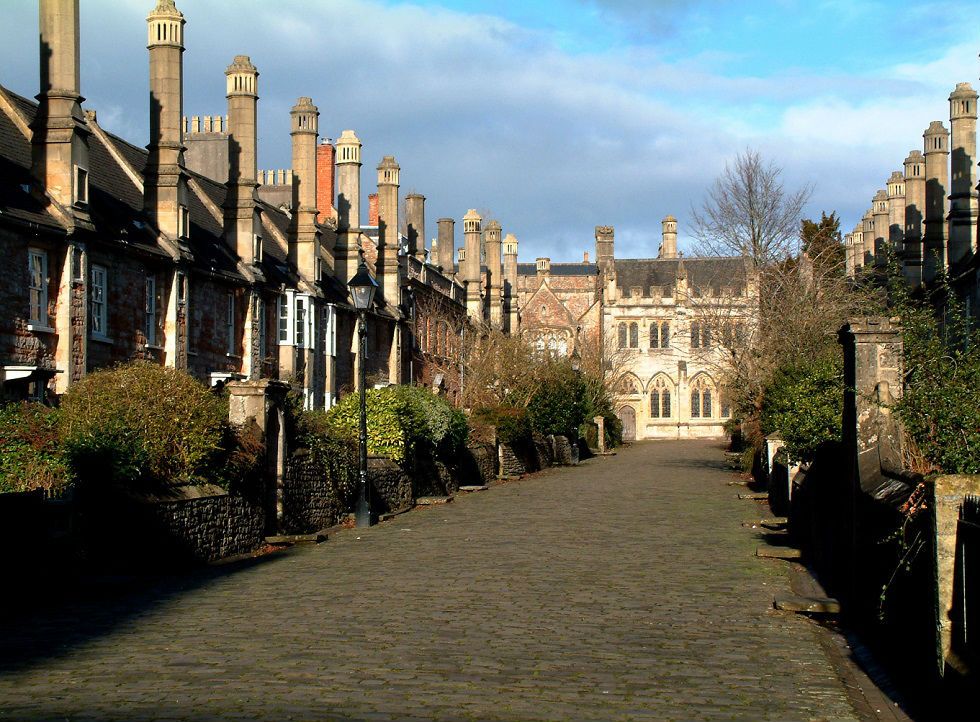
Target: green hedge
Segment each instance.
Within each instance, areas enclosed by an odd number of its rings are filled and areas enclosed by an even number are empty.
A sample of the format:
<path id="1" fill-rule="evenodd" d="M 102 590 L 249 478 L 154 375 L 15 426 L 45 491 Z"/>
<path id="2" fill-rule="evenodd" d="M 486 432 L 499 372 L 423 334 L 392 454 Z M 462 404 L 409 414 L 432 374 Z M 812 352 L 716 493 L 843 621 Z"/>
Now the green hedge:
<path id="1" fill-rule="evenodd" d="M 765 436 L 779 431 L 785 441 L 787 454 L 795 460 L 810 460 L 818 447 L 826 441 L 839 441 L 841 437 L 841 420 L 843 405 L 843 365 L 839 355 L 829 355 L 823 359 L 786 364 L 778 370 L 764 390 L 764 398 L 761 413 L 761 427 Z"/>
<path id="2" fill-rule="evenodd" d="M 66 458 L 82 477 L 98 483 L 162 485 L 206 482 L 227 484 L 224 472 L 229 455 L 235 451 L 235 439 L 227 424 L 227 402 L 185 372 L 144 362 L 137 362 L 90 374 L 72 386 L 62 399 L 60 425 L 61 440 Z"/>
<path id="3" fill-rule="evenodd" d="M 530 440 L 533 431 L 527 410 L 520 407 L 501 405 L 492 407 L 482 407 L 474 410 L 472 416 L 474 423 L 494 427 L 499 441 L 508 444 L 517 444 Z"/>
<path id="4" fill-rule="evenodd" d="M 438 455 L 449 458 L 465 445 L 468 433 L 465 415 L 451 407 L 447 401 L 423 388 L 411 386 L 392 386 L 384 388 L 369 390 L 366 395 L 368 436 L 368 450 L 371 454 L 389 457 L 397 463 L 408 461 L 416 447 L 425 446 Z M 331 433 L 343 438 L 357 439 L 359 424 L 359 395 L 351 392 L 325 415 L 324 424 Z"/>
<path id="5" fill-rule="evenodd" d="M 72 483 L 74 475 L 61 447 L 58 431 L 60 415 L 59 410 L 34 403 L 13 403 L 0 407 L 0 493 L 34 490 L 39 488 L 50 489 L 63 488 Z"/>

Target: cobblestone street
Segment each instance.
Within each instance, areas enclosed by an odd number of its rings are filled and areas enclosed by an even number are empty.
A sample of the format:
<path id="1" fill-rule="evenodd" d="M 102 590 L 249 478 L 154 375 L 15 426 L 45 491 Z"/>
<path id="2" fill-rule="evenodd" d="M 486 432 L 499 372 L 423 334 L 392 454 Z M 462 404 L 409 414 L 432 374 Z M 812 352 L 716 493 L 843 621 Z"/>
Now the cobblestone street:
<path id="1" fill-rule="evenodd" d="M 1 628 L 0 719 L 483 720 L 667 720 L 671 719 L 834 720 L 855 718 L 843 685 L 821 648 L 818 635 L 827 633 L 805 618 L 772 611 L 772 597 L 790 587 L 785 563 L 754 558 L 758 539 L 739 523 L 760 515 L 759 504 L 738 499 L 717 442 L 647 442 L 572 469 L 558 469 L 457 499 L 452 505 L 418 509 L 365 532 L 345 530 L 319 546 L 298 548 L 245 565 L 212 568 L 112 595 L 104 593 Z"/>

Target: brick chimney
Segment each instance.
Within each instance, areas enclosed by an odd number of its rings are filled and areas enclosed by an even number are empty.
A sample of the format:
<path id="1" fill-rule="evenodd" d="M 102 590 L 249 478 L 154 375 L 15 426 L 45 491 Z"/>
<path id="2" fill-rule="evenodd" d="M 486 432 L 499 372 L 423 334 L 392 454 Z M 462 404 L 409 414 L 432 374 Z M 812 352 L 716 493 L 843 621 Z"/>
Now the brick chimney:
<path id="1" fill-rule="evenodd" d="M 587 265 L 590 261 L 589 260 L 589 252 L 585 251 L 583 255 L 583 263 Z"/>
<path id="2" fill-rule="evenodd" d="M 329 139 L 324 139 L 317 149 L 316 163 L 317 183 L 317 198 L 318 222 L 323 223 L 329 218 L 336 217 L 337 213 L 334 204 L 335 172 L 336 149 Z"/>
<path id="3" fill-rule="evenodd" d="M 378 193 L 372 193 L 368 195 L 368 226 L 378 227 L 379 223 L 379 197 Z"/>

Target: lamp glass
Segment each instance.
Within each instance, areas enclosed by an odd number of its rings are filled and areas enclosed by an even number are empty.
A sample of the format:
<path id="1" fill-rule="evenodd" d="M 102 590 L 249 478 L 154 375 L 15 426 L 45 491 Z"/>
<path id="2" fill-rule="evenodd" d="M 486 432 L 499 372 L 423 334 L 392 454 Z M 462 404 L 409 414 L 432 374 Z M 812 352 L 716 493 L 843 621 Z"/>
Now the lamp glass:
<path id="1" fill-rule="evenodd" d="M 365 264 L 362 262 L 359 266 L 356 274 L 350 280 L 348 284 L 350 291 L 354 307 L 358 310 L 367 310 L 371 306 L 375 292 L 378 287 L 377 283 L 370 275 Z"/>

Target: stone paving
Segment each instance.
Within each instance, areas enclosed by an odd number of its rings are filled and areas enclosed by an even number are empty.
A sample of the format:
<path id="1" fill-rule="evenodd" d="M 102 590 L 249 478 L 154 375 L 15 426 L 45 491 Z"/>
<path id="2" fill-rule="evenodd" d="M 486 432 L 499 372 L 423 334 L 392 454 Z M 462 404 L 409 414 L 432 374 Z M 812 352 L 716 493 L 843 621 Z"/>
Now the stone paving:
<path id="1" fill-rule="evenodd" d="M 706 442 L 646 442 L 571 469 L 558 469 L 459 498 L 454 504 L 418 510 L 366 531 L 343 531 L 324 544 L 266 558 L 249 565 L 220 567 L 95 596 L 0 626 L 0 719 L 115 720 L 574 720 L 821 720 L 854 718 L 845 690 L 821 649 L 817 635 L 826 633 L 807 619 L 771 610 L 772 595 L 789 590 L 785 563 L 754 558 L 758 539 L 739 523 L 761 513 L 759 503 L 737 499 L 718 444 Z"/>

